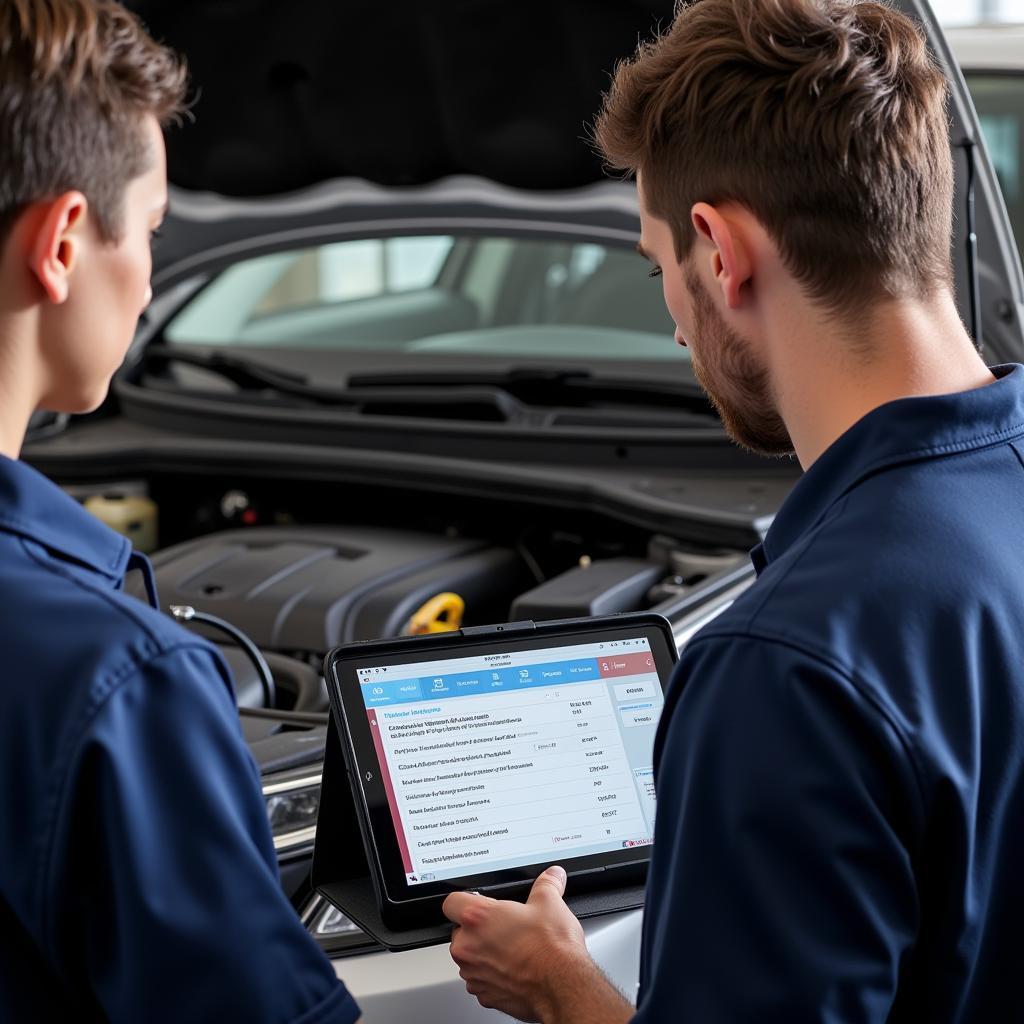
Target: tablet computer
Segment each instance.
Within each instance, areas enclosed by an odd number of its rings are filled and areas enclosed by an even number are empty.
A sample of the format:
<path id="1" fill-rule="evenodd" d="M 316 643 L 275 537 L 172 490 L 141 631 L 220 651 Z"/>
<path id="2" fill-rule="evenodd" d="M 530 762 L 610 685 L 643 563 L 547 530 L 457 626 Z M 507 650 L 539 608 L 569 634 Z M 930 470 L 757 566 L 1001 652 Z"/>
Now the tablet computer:
<path id="1" fill-rule="evenodd" d="M 640 613 L 551 623 L 520 623 L 466 628 L 454 633 L 350 644 L 329 653 L 325 665 L 329 691 L 382 918 L 393 929 L 438 919 L 445 894 L 463 888 L 512 898 L 526 893 L 537 874 L 554 862 L 566 867 L 571 892 L 643 881 L 653 838 L 655 804 L 652 763 L 654 738 L 676 652 L 671 626 L 662 616 Z"/>

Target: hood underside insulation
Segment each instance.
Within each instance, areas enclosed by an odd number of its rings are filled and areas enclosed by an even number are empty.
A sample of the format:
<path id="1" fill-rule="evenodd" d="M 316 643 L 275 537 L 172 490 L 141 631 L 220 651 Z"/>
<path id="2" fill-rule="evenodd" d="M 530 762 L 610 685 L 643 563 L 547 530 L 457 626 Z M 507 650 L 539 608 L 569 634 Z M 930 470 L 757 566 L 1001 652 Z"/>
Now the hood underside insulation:
<path id="1" fill-rule="evenodd" d="M 138 0 L 127 5 L 140 14 L 154 36 L 186 55 L 191 71 L 195 120 L 169 134 L 169 176 L 180 187 L 238 196 L 266 195 L 298 189 L 326 179 L 353 176 L 388 185 L 422 184 L 452 174 L 474 174 L 523 189 L 552 189 L 579 186 L 602 178 L 601 164 L 586 137 L 616 62 L 634 52 L 638 41 L 671 22 L 673 0 L 399 0 L 385 5 L 374 0 Z"/>

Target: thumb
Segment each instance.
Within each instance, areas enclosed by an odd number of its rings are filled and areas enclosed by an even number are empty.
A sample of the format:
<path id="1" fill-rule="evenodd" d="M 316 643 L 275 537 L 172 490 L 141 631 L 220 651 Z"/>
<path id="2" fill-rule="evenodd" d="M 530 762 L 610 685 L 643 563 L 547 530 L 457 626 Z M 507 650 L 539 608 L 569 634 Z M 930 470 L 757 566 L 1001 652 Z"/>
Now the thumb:
<path id="1" fill-rule="evenodd" d="M 555 865 L 550 867 L 540 874 L 534 883 L 527 901 L 530 904 L 543 903 L 561 899 L 565 891 L 567 878 L 565 870 L 560 866 Z"/>

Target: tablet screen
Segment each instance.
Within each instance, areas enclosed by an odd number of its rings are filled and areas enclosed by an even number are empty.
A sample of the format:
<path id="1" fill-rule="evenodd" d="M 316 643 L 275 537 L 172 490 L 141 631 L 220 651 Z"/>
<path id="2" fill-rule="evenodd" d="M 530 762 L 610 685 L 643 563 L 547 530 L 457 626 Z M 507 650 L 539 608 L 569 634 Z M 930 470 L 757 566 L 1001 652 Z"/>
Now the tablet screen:
<path id="1" fill-rule="evenodd" d="M 356 673 L 408 887 L 523 866 L 647 846 L 652 842 L 655 806 L 652 764 L 654 735 L 663 704 L 662 685 L 648 636 L 630 638 L 359 668 Z"/>

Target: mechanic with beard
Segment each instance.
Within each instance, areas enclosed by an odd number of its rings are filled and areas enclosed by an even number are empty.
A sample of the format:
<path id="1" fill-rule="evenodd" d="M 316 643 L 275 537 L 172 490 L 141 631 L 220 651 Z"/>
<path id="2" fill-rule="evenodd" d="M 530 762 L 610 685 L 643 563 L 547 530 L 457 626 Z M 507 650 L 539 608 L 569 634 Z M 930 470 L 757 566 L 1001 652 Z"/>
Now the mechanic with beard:
<path id="1" fill-rule="evenodd" d="M 101 404 L 150 296 L 151 236 L 166 213 L 167 184 L 162 124 L 181 110 L 185 75 L 175 56 L 149 39 L 133 15 L 109 0 L 4 0 L 0 7 L 0 603 L 0 650 L 5 661 L 0 732 L 0 1020 L 6 1022 L 79 1020 L 349 1024 L 359 1009 L 283 895 L 257 771 L 242 739 L 228 669 L 214 648 L 121 590 L 127 568 L 148 566 L 127 543 L 30 467 L 16 461 L 34 409 L 86 413 Z"/>
<path id="2" fill-rule="evenodd" d="M 658 812 L 645 915 L 637 1009 L 615 991 L 588 957 L 580 926 L 561 900 L 565 872 L 553 867 L 539 877 L 526 906 L 462 892 L 448 897 L 445 911 L 456 924 L 450 949 L 471 994 L 520 1018 L 550 1022 L 839 1022 L 1024 1020 L 1024 996 L 1014 968 L 1024 896 L 1024 582 L 1024 366 L 986 368 L 957 315 L 950 262 L 953 176 L 944 81 L 913 22 L 883 5 L 840 0 L 706 0 L 682 8 L 670 30 L 618 70 L 597 125 L 597 141 L 612 164 L 638 173 L 642 249 L 663 276 L 665 299 L 697 375 L 737 443 L 770 456 L 794 452 L 805 471 L 753 556 L 758 581 L 687 645 L 670 685 L 655 747 Z"/>

